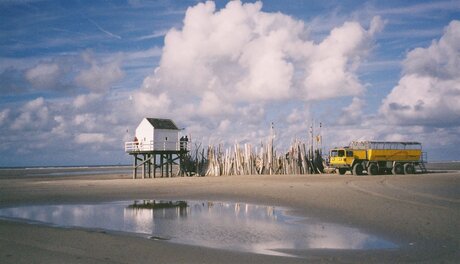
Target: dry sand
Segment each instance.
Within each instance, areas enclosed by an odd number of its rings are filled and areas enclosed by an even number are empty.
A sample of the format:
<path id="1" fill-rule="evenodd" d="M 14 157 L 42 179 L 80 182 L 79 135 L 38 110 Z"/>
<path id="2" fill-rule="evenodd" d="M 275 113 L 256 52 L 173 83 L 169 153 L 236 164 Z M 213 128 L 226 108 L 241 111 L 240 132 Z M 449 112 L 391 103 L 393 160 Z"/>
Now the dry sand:
<path id="1" fill-rule="evenodd" d="M 0 220 L 0 263 L 317 263 L 397 263 L 406 262 L 429 263 L 460 263 L 460 173 L 454 172 L 404 176 L 381 176 L 295 175 L 273 176 L 266 175 L 244 176 L 168 178 L 139 180 L 131 180 L 127 174 L 50 177 L 43 176 L 25 177 L 20 170 L 0 170 L 0 208 L 28 204 L 97 202 L 119 200 L 146 199 L 178 199 L 231 201 L 280 206 L 292 208 L 292 213 L 316 218 L 322 221 L 343 224 L 359 228 L 400 244 L 399 249 L 373 250 L 305 250 L 293 252 L 302 258 L 271 256 L 175 244 L 164 241 L 155 241 L 133 236 L 80 229 L 65 229 Z"/>

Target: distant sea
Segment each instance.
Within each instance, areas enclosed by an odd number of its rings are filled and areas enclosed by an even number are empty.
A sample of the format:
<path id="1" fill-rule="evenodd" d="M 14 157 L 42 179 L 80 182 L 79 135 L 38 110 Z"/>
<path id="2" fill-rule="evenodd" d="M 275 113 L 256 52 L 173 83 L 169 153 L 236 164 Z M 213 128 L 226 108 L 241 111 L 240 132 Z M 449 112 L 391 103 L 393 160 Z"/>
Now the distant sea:
<path id="1" fill-rule="evenodd" d="M 429 162 L 426 164 L 426 168 L 429 170 L 460 170 L 460 161 L 438 161 L 436 162 Z"/>
<path id="2" fill-rule="evenodd" d="M 97 166 L 42 166 L 20 167 L 6 167 L 0 168 L 0 178 L 18 177 L 39 177 L 62 176 L 79 176 L 88 175 L 119 174 L 128 174 L 132 173 L 131 165 L 99 165 Z"/>
<path id="3" fill-rule="evenodd" d="M 0 179 L 21 177 L 58 177 L 81 176 L 102 175 L 114 175 L 114 174 L 127 176 L 132 174 L 132 165 L 97 165 L 95 166 L 41 166 L 19 167 L 0 167 Z M 426 168 L 430 171 L 443 171 L 460 170 L 460 161 L 441 161 L 437 162 L 430 162 L 426 164 Z"/>

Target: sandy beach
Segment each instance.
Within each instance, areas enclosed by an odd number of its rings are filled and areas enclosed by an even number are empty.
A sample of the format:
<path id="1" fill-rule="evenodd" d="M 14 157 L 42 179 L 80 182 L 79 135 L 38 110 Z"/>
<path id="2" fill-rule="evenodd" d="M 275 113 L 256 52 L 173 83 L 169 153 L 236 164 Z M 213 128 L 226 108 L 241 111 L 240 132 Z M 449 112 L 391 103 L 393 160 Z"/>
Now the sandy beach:
<path id="1" fill-rule="evenodd" d="M 25 175 L 24 170 L 0 170 L 0 208 L 23 205 L 40 204 L 58 204 L 141 199 L 152 199 L 228 201 L 277 206 L 291 208 L 289 213 L 361 229 L 396 243 L 401 247 L 394 249 L 356 250 L 309 249 L 290 252 L 300 257 L 274 256 L 207 248 L 146 239 L 131 235 L 78 228 L 72 229 L 30 224 L 8 220 L 0 220 L 0 263 L 318 263 L 402 263 L 406 262 L 429 263 L 457 263 L 460 259 L 460 173 L 455 171 L 425 174 L 392 176 L 312 175 L 269 175 L 168 178 L 131 180 L 129 174 L 125 173 L 76 175 L 46 176 L 46 173 Z"/>

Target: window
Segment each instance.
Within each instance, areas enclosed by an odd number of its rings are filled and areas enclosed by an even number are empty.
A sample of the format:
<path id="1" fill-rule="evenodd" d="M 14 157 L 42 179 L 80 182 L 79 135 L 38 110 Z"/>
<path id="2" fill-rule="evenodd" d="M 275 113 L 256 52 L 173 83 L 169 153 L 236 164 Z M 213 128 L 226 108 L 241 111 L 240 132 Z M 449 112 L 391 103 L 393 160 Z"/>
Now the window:
<path id="1" fill-rule="evenodd" d="M 338 155 L 338 151 L 336 150 L 332 150 L 331 153 L 331 157 L 337 157 Z"/>
<path id="2" fill-rule="evenodd" d="M 353 151 L 350 151 L 350 150 L 346 152 L 346 156 L 349 157 L 353 157 Z"/>
<path id="3" fill-rule="evenodd" d="M 345 151 L 343 150 L 339 150 L 338 153 L 338 157 L 344 157 L 345 155 Z"/>

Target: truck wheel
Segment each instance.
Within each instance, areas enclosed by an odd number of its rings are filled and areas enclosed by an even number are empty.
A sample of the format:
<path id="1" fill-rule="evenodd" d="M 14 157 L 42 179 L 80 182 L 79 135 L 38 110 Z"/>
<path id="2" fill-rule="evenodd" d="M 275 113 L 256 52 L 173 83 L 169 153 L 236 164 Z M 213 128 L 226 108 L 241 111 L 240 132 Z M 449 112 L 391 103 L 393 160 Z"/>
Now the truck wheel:
<path id="1" fill-rule="evenodd" d="M 404 173 L 407 174 L 414 174 L 415 172 L 415 168 L 412 164 L 408 163 L 406 164 L 404 164 Z"/>
<path id="2" fill-rule="evenodd" d="M 344 175 L 345 174 L 347 170 L 344 168 L 339 168 L 338 171 L 340 175 Z"/>
<path id="3" fill-rule="evenodd" d="M 358 163 L 354 165 L 353 170 L 353 174 L 358 176 L 363 174 L 363 168 L 362 164 Z"/>
<path id="4" fill-rule="evenodd" d="M 392 172 L 394 175 L 398 174 L 402 174 L 404 173 L 404 169 L 402 165 L 403 164 L 397 163 L 396 163 L 393 168 L 392 171 Z"/>
<path id="5" fill-rule="evenodd" d="M 373 163 L 369 165 L 367 170 L 369 175 L 377 175 L 379 171 L 379 170 L 376 164 Z"/>

